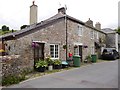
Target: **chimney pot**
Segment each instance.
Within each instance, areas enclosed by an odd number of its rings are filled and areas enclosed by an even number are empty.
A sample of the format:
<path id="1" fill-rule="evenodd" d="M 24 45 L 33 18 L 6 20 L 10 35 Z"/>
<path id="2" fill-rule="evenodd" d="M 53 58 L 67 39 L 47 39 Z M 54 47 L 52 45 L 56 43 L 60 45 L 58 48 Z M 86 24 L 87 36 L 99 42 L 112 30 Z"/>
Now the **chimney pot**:
<path id="1" fill-rule="evenodd" d="M 89 19 L 86 23 L 86 25 L 93 27 L 93 22 L 94 21 L 90 20 L 90 17 Z"/>
<path id="2" fill-rule="evenodd" d="M 62 7 L 58 9 L 58 13 L 66 14 L 66 11 L 65 7 Z"/>
<path id="3" fill-rule="evenodd" d="M 95 27 L 96 29 L 101 30 L 101 24 L 98 22 L 96 22 Z"/>

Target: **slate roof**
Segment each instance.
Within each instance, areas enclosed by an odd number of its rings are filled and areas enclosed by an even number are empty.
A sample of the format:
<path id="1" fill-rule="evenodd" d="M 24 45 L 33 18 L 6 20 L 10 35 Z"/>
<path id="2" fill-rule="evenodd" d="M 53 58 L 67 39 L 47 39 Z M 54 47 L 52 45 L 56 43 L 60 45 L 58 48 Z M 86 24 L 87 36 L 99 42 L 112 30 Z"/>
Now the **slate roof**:
<path id="1" fill-rule="evenodd" d="M 116 31 L 110 28 L 106 28 L 102 29 L 103 32 L 108 34 L 111 33 L 116 33 Z"/>
<path id="2" fill-rule="evenodd" d="M 10 33 L 0 36 L 0 39 L 5 40 L 10 40 L 17 36 L 18 35 L 20 35 L 31 31 L 36 29 L 37 28 L 41 28 L 39 27 L 44 28 L 45 26 L 46 25 L 53 22 L 57 21 L 59 19 L 65 18 L 66 17 L 68 19 L 81 24 L 86 26 L 87 27 L 91 28 L 105 34 L 104 32 L 96 29 L 97 28 L 91 27 L 85 24 L 85 22 L 83 22 L 75 18 L 68 15 L 63 14 L 61 13 L 57 13 L 57 14 L 45 20 L 35 24 L 31 25 L 30 24 L 27 28 L 11 33 Z"/>

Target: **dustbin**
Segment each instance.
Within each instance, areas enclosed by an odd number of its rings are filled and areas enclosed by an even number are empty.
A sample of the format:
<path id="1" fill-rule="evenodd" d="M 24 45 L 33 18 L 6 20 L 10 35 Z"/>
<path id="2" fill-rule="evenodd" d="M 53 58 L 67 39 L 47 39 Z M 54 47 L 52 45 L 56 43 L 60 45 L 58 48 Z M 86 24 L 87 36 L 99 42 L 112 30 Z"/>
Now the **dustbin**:
<path id="1" fill-rule="evenodd" d="M 75 55 L 74 57 L 73 55 L 73 63 L 75 67 L 80 67 L 80 63 L 81 59 L 80 61 L 80 56 Z"/>
<path id="2" fill-rule="evenodd" d="M 94 64 L 97 60 L 97 55 L 93 54 L 94 55 L 91 55 L 92 60 L 91 60 Z"/>

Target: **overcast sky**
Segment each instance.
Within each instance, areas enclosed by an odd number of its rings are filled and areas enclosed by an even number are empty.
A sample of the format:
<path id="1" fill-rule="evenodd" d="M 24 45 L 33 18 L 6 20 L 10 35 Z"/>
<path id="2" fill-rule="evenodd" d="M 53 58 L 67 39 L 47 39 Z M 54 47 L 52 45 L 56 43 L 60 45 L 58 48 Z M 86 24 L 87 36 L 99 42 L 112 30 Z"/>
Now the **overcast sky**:
<path id="1" fill-rule="evenodd" d="M 67 14 L 80 20 L 84 22 L 86 22 L 88 19 L 89 17 L 92 21 L 93 19 L 94 25 L 96 22 L 100 22 L 102 24 L 102 28 L 110 28 L 114 29 L 118 27 L 118 1 L 120 0 L 35 0 L 35 4 L 39 5 L 38 6 L 38 22 L 39 22 L 48 18 L 56 14 L 58 8 L 64 6 L 66 5 L 67 7 Z M 10 29 L 15 29 L 19 30 L 21 25 L 29 25 L 29 12 L 30 8 L 29 8 L 32 3 L 33 0 L 0 0 L 0 29 L 2 25 L 6 25 L 10 27 Z M 60 5 L 61 3 L 61 6 Z"/>

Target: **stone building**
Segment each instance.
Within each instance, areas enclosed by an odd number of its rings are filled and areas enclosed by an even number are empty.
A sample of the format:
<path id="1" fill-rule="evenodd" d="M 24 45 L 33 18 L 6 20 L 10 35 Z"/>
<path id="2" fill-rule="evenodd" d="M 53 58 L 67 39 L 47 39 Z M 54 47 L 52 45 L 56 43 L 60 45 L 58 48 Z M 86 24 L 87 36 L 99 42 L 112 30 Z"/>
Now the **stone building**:
<path id="1" fill-rule="evenodd" d="M 105 28 L 101 30 L 107 34 L 106 37 L 106 47 L 109 48 L 115 48 L 118 52 L 118 46 L 119 42 L 118 33 L 114 30 L 109 28 Z"/>
<path id="2" fill-rule="evenodd" d="M 85 60 L 85 57 L 92 54 L 98 54 L 98 56 L 100 55 L 102 46 L 103 47 L 105 47 L 105 39 L 106 35 L 105 33 L 101 31 L 101 25 L 100 23 L 96 23 L 95 28 L 93 25 L 93 21 L 89 19 L 87 22 L 83 22 L 77 19 L 66 14 L 66 11 L 64 7 L 58 9 L 58 13 L 55 15 L 46 20 L 36 23 L 37 22 L 35 18 L 32 22 L 30 19 L 30 25 L 26 28 L 22 30 L 8 34 L 5 35 L 1 37 L 3 42 L 5 46 L 5 50 L 8 54 L 9 55 L 20 55 L 20 59 L 21 61 L 19 62 L 21 67 L 24 68 L 29 68 L 33 69 L 34 64 L 35 60 L 42 59 L 43 59 L 49 55 L 50 55 L 52 59 L 58 59 L 65 60 L 68 58 L 68 54 L 71 53 L 74 55 L 80 55 L 82 61 Z M 33 16 L 37 16 L 36 14 Z M 34 7 L 34 2 L 33 5 Z"/>

